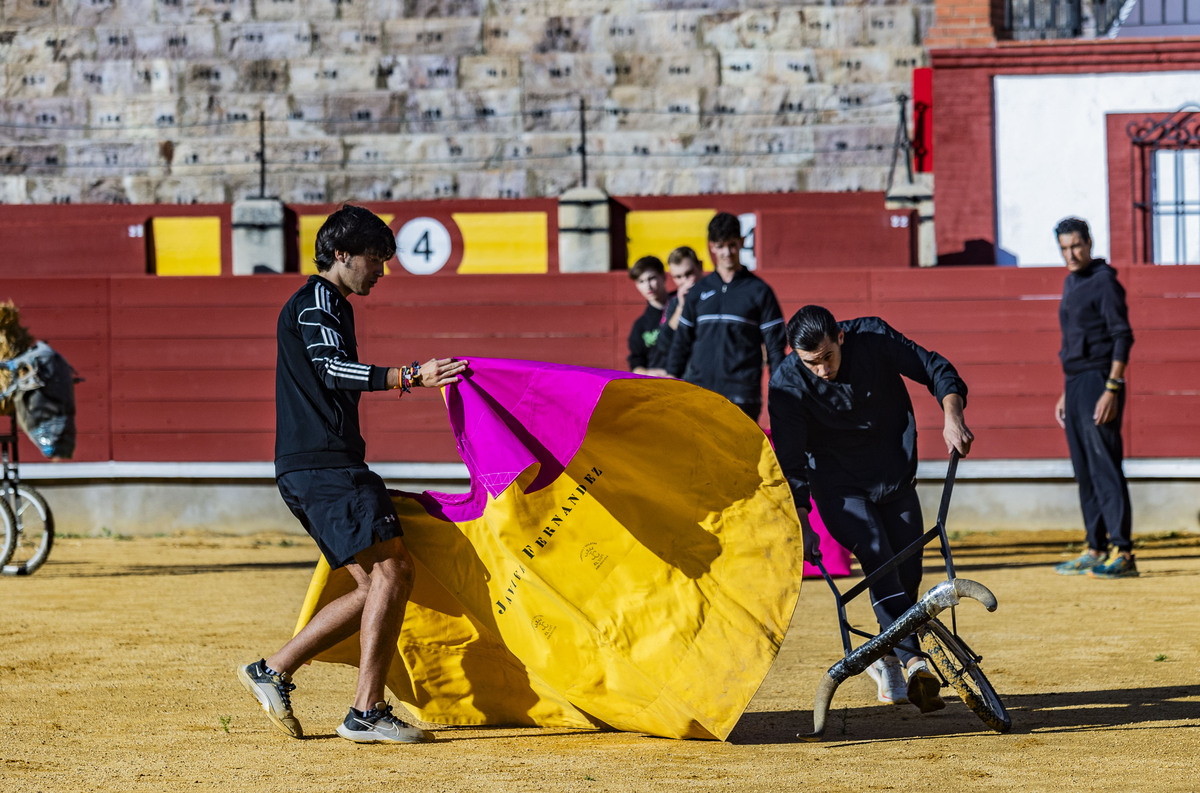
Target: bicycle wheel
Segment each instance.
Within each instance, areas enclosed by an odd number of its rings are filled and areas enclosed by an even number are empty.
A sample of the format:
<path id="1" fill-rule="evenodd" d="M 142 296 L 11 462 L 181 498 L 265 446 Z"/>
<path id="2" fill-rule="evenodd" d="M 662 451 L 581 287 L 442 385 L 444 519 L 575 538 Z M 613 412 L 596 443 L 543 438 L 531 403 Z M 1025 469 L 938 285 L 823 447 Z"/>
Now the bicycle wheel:
<path id="1" fill-rule="evenodd" d="M 974 712 L 988 727 L 1002 733 L 1011 729 L 1011 720 L 1004 705 L 978 665 L 979 656 L 975 655 L 960 638 L 947 629 L 941 622 L 934 618 L 920 632 L 924 647 L 933 664 L 949 685 L 953 687 L 970 710 Z"/>
<path id="2" fill-rule="evenodd" d="M 0 570 L 5 575 L 28 575 L 36 571 L 46 560 L 52 547 L 54 532 L 53 516 L 44 498 L 33 488 L 20 484 L 17 488 L 17 496 L 15 516 L 16 532 L 15 550 Z"/>
<path id="3" fill-rule="evenodd" d="M 18 526 L 7 499 L 0 495 L 0 565 L 6 564 L 12 555 L 16 547 L 18 536 Z"/>

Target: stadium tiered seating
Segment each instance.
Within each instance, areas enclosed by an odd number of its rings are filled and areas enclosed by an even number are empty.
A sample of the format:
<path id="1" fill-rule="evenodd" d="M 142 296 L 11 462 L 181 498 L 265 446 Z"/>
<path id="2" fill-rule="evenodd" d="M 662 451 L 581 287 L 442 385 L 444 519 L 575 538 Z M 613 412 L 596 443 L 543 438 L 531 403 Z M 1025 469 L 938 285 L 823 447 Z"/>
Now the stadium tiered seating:
<path id="1" fill-rule="evenodd" d="M 887 181 L 898 114 L 897 95 L 910 92 L 912 70 L 927 61 L 920 40 L 932 17 L 932 4 L 908 1 L 890 5 L 658 1 L 485 2 L 478 0 L 16 0 L 0 3 L 0 200 L 11 203 L 146 202 L 224 202 L 259 194 L 260 131 L 265 141 L 267 192 L 294 203 L 383 198 L 554 196 L 582 182 L 581 144 L 586 140 L 588 182 L 615 195 L 882 189 Z"/>

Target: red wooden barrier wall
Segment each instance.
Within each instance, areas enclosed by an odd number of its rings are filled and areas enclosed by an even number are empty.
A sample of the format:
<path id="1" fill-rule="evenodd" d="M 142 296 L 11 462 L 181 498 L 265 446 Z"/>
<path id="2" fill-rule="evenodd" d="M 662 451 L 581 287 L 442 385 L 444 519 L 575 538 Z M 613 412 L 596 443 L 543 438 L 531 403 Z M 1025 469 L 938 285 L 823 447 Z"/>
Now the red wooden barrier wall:
<path id="1" fill-rule="evenodd" d="M 614 268 L 623 269 L 625 249 L 619 245 L 626 211 L 699 208 L 758 214 L 756 247 L 760 270 L 819 267 L 909 267 L 916 262 L 916 214 L 906 210 L 886 210 L 882 192 L 846 193 L 755 194 L 679 197 L 615 197 L 612 204 L 615 239 Z M 0 277 L 20 278 L 30 275 L 136 275 L 148 272 L 149 223 L 155 217 L 184 216 L 217 216 L 221 226 L 221 273 L 232 274 L 231 204 L 159 205 L 8 205 L 0 215 L 0 248 L 10 255 L 0 259 Z M 430 216 L 455 229 L 452 212 L 544 212 L 547 217 L 547 273 L 558 273 L 557 201 L 550 199 L 477 199 L 410 202 L 369 202 L 371 210 L 393 217 L 391 225 L 397 232 L 407 219 Z M 325 215 L 337 209 L 337 204 L 289 205 L 288 209 L 304 215 Z M 439 271 L 438 277 L 458 276 L 454 266 Z"/>
<path id="2" fill-rule="evenodd" d="M 266 461 L 273 457 L 275 325 L 280 306 L 302 281 L 297 275 L 167 279 L 150 276 L 104 277 L 9 278 L 0 283 L 0 299 L 15 299 L 32 331 L 63 353 L 87 380 L 77 388 L 80 436 L 76 459 L 136 461 Z M 824 303 L 841 319 L 874 313 L 955 363 L 971 388 L 967 416 L 978 438 L 974 455 L 984 459 L 1066 457 L 1065 441 L 1051 414 L 1060 385 L 1057 309 L 1064 269 L 962 267 L 928 269 L 772 270 L 767 276 L 788 316 L 806 302 Z M 623 369 L 628 328 L 643 306 L 625 274 L 423 277 L 401 274 L 384 279 L 369 298 L 356 298 L 362 359 L 392 365 L 446 355 L 526 358 Z M 1127 452 L 1134 457 L 1200 457 L 1200 267 L 1120 266 L 1137 339 L 1128 376 Z M 397 400 L 393 392 L 364 395 L 363 414 L 371 459 L 382 461 L 456 461 L 439 397 L 426 391 Z M 941 458 L 940 413 L 931 396 L 915 388 L 923 459 Z M 41 459 L 30 444 L 23 444 L 23 460 Z"/>

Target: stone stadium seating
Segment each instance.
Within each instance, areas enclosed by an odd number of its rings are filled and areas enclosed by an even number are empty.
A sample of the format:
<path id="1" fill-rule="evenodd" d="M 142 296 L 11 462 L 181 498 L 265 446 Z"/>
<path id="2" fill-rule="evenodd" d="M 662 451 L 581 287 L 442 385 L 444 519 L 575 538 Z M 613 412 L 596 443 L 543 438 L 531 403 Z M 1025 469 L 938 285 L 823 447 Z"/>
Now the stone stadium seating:
<path id="1" fill-rule="evenodd" d="M 897 95 L 911 93 L 911 71 L 928 61 L 921 42 L 934 14 L 931 1 L 809 4 L 756 0 L 214 0 L 0 0 L 0 200 L 11 203 L 231 201 L 258 194 L 260 115 L 264 120 L 267 192 L 293 204 L 369 198 L 508 197 L 554 196 L 581 183 L 581 100 L 589 183 L 616 195 L 883 189 L 887 181 L 898 115 Z"/>

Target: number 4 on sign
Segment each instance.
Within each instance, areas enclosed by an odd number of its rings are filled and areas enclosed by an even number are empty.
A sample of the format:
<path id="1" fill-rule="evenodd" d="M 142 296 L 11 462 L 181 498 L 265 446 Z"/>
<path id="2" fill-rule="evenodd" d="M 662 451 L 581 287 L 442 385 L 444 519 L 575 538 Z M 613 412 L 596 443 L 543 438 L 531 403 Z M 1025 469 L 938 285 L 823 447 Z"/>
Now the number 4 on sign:
<path id="1" fill-rule="evenodd" d="M 396 234 L 397 256 L 402 266 L 411 273 L 422 275 L 436 273 L 449 261 L 452 253 L 452 244 L 450 234 L 444 225 L 436 219 L 425 217 L 419 217 L 406 222 Z"/>
<path id="2" fill-rule="evenodd" d="M 428 229 L 425 229 L 420 236 L 411 252 L 415 256 L 423 256 L 426 264 L 432 259 L 433 253 L 430 241 L 430 233 Z"/>

